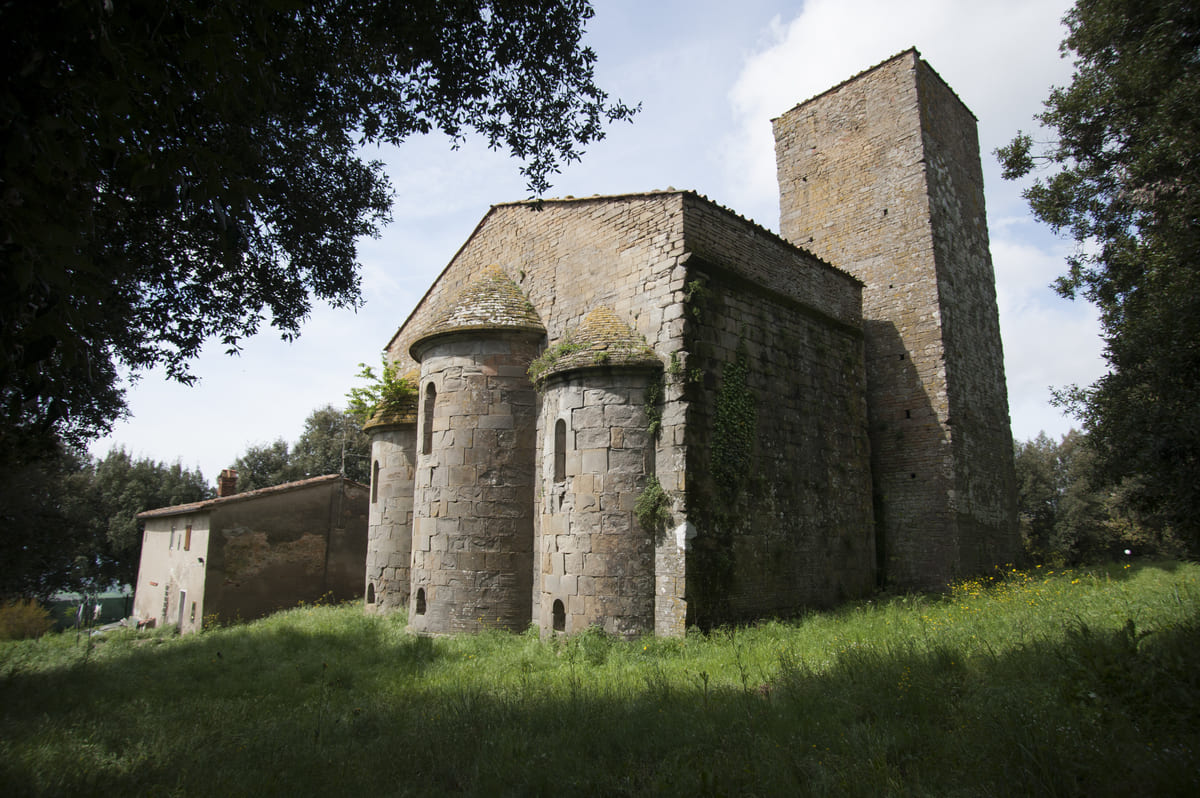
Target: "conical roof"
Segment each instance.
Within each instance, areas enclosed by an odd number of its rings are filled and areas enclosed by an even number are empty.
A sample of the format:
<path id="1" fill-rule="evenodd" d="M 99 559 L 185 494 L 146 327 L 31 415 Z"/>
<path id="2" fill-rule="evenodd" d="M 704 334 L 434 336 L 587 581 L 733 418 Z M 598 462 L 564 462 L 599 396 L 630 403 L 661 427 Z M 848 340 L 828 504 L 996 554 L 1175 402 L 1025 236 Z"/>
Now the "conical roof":
<path id="1" fill-rule="evenodd" d="M 548 348 L 541 358 L 530 367 L 531 377 L 537 382 L 542 382 L 553 375 L 588 368 L 634 367 L 661 368 L 662 362 L 642 336 L 607 306 L 600 306 L 588 313 L 577 328 L 570 332 L 557 344 Z"/>
<path id="2" fill-rule="evenodd" d="M 451 333 L 502 330 L 527 331 L 545 335 L 545 329 L 535 309 L 523 292 L 499 265 L 492 265 L 483 270 L 478 278 L 466 285 L 440 311 L 426 329 L 411 345 L 410 350 L 414 355 L 419 344 L 433 337 Z"/>

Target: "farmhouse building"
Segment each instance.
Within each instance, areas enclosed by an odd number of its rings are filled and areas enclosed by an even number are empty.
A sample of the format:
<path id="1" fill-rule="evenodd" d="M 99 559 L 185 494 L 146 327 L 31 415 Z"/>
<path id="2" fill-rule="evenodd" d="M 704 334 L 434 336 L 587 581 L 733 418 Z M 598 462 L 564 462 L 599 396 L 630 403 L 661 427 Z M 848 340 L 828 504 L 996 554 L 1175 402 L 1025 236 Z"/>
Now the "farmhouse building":
<path id="1" fill-rule="evenodd" d="M 334 474 L 242 493 L 235 493 L 236 471 L 222 471 L 218 498 L 143 512 L 137 516 L 145 525 L 134 603 L 134 616 L 138 623 L 174 624 L 180 632 L 199 631 L 206 617 L 221 621 L 255 618 L 324 597 L 342 601 L 361 597 L 367 526 L 367 487 Z"/>
<path id="2" fill-rule="evenodd" d="M 1012 444 L 975 118 L 916 51 L 910 49 L 774 119 L 781 206 L 780 236 L 690 191 L 668 191 L 502 204 L 490 209 L 386 347 L 387 355 L 418 389 L 408 406 L 386 408 L 371 421 L 373 470 L 365 589 L 368 612 L 406 608 L 415 631 L 446 634 L 492 627 L 574 632 L 596 624 L 615 634 L 680 634 L 687 628 L 789 613 L 867 594 L 881 582 L 903 588 L 933 588 L 1015 556 L 1017 541 Z"/>

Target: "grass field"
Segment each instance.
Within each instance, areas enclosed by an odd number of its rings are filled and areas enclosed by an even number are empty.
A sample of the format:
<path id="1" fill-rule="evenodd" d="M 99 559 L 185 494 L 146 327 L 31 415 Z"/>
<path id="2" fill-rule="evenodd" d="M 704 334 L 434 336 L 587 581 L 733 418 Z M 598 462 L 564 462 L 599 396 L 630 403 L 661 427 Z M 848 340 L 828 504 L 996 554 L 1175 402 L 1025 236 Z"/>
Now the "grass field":
<path id="1" fill-rule="evenodd" d="M 0 795 L 330 795 L 334 796 L 443 795 L 1200 795 L 1200 565 L 1174 562 L 1136 563 L 1081 571 L 1002 570 L 937 597 L 896 595 L 798 619 L 670 639 L 615 640 L 593 633 L 555 640 L 497 632 L 458 638 L 421 638 L 405 633 L 403 617 L 365 617 L 357 606 L 298 608 L 258 622 L 184 636 L 123 632 L 80 641 L 71 633 L 0 645 Z"/>

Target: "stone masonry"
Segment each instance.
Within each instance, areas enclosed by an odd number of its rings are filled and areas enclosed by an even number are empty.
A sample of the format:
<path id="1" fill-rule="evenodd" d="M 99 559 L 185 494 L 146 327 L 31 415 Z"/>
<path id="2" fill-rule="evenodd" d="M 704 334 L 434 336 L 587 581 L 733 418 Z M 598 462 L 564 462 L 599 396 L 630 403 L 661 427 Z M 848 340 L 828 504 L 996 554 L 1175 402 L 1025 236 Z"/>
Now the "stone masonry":
<path id="1" fill-rule="evenodd" d="M 902 587 L 935 588 L 954 578 L 1015 557 L 1015 489 L 1007 395 L 974 116 L 935 72 L 911 50 L 795 108 L 774 121 L 781 197 L 781 230 L 784 236 L 864 280 L 863 311 L 867 353 L 868 401 L 881 569 L 888 581 Z"/>
<path id="2" fill-rule="evenodd" d="M 900 586 L 935 587 L 1011 555 L 1016 535 L 1011 443 L 973 117 L 914 51 L 906 52 L 776 119 L 784 239 L 692 192 L 676 191 L 493 205 L 387 346 L 386 357 L 414 375 L 417 404 L 372 419 L 374 473 L 366 591 L 371 612 L 407 607 L 412 628 L 431 634 L 537 625 L 545 635 L 597 627 L 627 637 L 792 613 L 870 593 L 881 579 Z"/>

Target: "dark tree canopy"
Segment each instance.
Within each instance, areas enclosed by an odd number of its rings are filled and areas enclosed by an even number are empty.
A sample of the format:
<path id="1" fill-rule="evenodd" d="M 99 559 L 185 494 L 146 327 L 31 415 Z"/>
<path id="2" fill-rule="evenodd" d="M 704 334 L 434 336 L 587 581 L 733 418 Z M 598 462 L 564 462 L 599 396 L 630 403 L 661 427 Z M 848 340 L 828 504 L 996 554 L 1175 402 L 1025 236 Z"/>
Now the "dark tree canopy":
<path id="1" fill-rule="evenodd" d="M 367 485 L 370 481 L 370 438 L 361 431 L 360 424 L 352 413 L 327 405 L 311 412 L 305 421 L 304 429 L 296 443 L 290 447 L 282 438 L 270 443 L 250 446 L 233 464 L 238 473 L 237 491 L 243 492 L 314 477 L 340 473 L 351 479 Z"/>
<path id="2" fill-rule="evenodd" d="M 129 455 L 124 449 L 113 449 L 102 460 L 93 460 L 61 447 L 15 463 L 9 462 L 0 481 L 0 598 L 23 596 L 44 598 L 57 591 L 97 591 L 118 584 L 134 584 L 139 563 L 143 526 L 135 516 L 145 510 L 203 500 L 214 493 L 199 471 Z"/>
<path id="3" fill-rule="evenodd" d="M 247 448 L 246 452 L 235 460 L 232 466 L 237 472 L 238 476 L 236 490 L 240 493 L 298 480 L 300 478 L 298 470 L 292 465 L 290 447 L 286 441 L 281 438 L 267 444 L 255 444 Z"/>
<path id="4" fill-rule="evenodd" d="M 410 135 L 438 131 L 457 143 L 472 130 L 522 160 L 532 193 L 541 193 L 560 164 L 578 158 L 581 147 L 602 137 L 604 124 L 633 114 L 593 85 L 593 53 L 581 45 L 584 22 L 593 14 L 587 0 L 174 0 L 76 0 L 69 2 L 5 2 L 0 10 L 0 446 L 17 446 L 24 437 L 63 437 L 76 443 L 106 431 L 125 409 L 118 371 L 163 366 L 171 377 L 189 382 L 188 364 L 206 340 L 219 339 L 230 351 L 266 322 L 287 337 L 296 335 L 314 300 L 351 308 L 361 303 L 355 241 L 376 233 L 389 217 L 391 191 L 380 164 L 360 157 L 362 142 L 399 143 Z"/>
<path id="5" fill-rule="evenodd" d="M 292 464 L 297 470 L 301 479 L 339 473 L 363 484 L 370 484 L 370 457 L 371 443 L 369 437 L 363 433 L 356 417 L 349 412 L 327 405 L 312 412 L 306 420 L 304 430 L 291 451 Z"/>
<path id="6" fill-rule="evenodd" d="M 1064 20 L 1069 31 L 1061 49 L 1075 59 L 1075 73 L 1070 86 L 1054 89 L 1038 119 L 1056 136 L 1052 143 L 1038 145 L 1024 133 L 998 152 L 1009 179 L 1046 169 L 1025 193 L 1037 218 L 1073 237 L 1079 246 L 1055 288 L 1066 298 L 1081 296 L 1100 308 L 1109 372 L 1092 386 L 1068 389 L 1058 397 L 1083 421 L 1101 476 L 1121 489 L 1133 508 L 1200 545 L 1200 6 L 1189 0 L 1079 0 Z"/>

